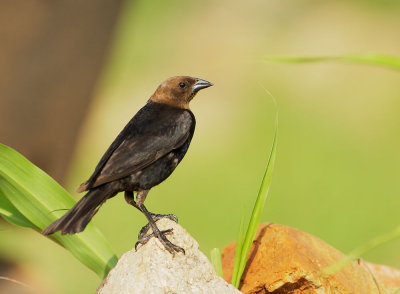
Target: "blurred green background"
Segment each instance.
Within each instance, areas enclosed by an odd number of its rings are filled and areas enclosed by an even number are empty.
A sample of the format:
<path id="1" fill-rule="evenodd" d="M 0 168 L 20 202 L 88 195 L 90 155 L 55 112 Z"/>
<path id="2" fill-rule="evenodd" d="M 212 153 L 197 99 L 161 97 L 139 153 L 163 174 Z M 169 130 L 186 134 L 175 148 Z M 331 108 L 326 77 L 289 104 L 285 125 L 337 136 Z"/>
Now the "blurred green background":
<path id="1" fill-rule="evenodd" d="M 198 240 L 201 250 L 208 254 L 213 247 L 223 247 L 236 238 L 242 206 L 250 214 L 265 167 L 273 136 L 275 109 L 272 101 L 261 87 L 265 87 L 276 97 L 279 107 L 279 132 L 277 157 L 272 186 L 261 221 L 275 222 L 291 226 L 319 237 L 344 253 L 380 234 L 391 230 L 399 224 L 400 128 L 400 72 L 375 66 L 344 63 L 281 64 L 262 62 L 264 56 L 313 56 L 373 52 L 400 55 L 400 3 L 396 1 L 315 1 L 309 0 L 287 1 L 172 1 L 155 0 L 151 1 L 125 1 L 121 7 L 111 45 L 83 122 L 79 128 L 79 136 L 63 182 L 71 193 L 89 176 L 103 153 L 119 132 L 165 78 L 176 75 L 191 75 L 213 82 L 215 86 L 200 93 L 190 105 L 198 121 L 195 134 L 188 153 L 178 168 L 167 181 L 152 189 L 146 201 L 149 210 L 156 213 L 175 213 L 179 218 L 179 222 Z M 50 293 L 93 293 L 100 282 L 97 276 L 77 261 L 66 251 L 37 233 L 0 222 L 0 253 L 34 272 L 33 278 L 46 285 Z M 107 202 L 94 219 L 119 256 L 136 244 L 138 230 L 147 222 L 139 212 L 126 204 L 123 197 L 115 197 Z M 400 239 L 376 249 L 365 256 L 368 261 L 400 267 Z"/>

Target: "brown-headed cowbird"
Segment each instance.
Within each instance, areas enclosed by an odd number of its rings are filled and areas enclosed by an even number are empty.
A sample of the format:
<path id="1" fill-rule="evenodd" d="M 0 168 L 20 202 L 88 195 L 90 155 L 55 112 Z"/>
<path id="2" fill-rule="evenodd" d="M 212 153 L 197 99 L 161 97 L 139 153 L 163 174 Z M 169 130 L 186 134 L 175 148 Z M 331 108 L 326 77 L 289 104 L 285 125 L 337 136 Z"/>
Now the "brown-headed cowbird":
<path id="1" fill-rule="evenodd" d="M 173 220 L 178 221 L 174 215 L 162 215 L 150 213 L 143 204 L 150 189 L 165 180 L 175 169 L 186 153 L 192 138 L 195 128 L 195 118 L 189 107 L 189 103 L 199 90 L 212 86 L 210 82 L 201 79 L 185 76 L 176 76 L 168 79 L 162 83 L 148 101 L 129 122 L 110 146 L 99 162 L 89 180 L 78 188 L 78 192 L 89 191 L 86 195 L 75 204 L 66 214 L 46 228 L 42 233 L 48 235 L 60 230 L 62 234 L 74 234 L 82 231 L 105 201 L 120 192 L 125 191 L 125 200 L 138 209 L 145 215 L 149 223 L 140 231 L 138 244 L 145 244 L 151 236 L 157 237 L 169 252 L 179 251 L 184 252 L 182 248 L 171 243 L 164 235 L 172 230 L 160 231 L 157 227 L 155 222 L 162 217 L 167 217 Z M 153 231 L 151 235 L 145 236 L 146 232 L 151 227 Z M 136 201 L 133 195 L 136 191 Z"/>

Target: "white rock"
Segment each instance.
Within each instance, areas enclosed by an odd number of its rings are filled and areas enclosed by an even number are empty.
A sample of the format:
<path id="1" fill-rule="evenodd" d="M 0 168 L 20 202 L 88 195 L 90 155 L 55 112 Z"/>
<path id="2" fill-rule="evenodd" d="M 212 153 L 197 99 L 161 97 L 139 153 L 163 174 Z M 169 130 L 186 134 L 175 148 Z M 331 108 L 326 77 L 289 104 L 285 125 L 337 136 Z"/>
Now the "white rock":
<path id="1" fill-rule="evenodd" d="M 99 294 L 106 294 L 161 293 L 181 293 L 185 294 L 196 293 L 205 293 L 209 294 L 216 293 L 220 294 L 229 293 L 242 293 L 220 277 L 218 277 L 211 264 L 204 254 L 200 251 L 198 243 L 179 225 L 168 219 L 164 218 L 157 222 L 157 226 L 162 230 L 173 228 L 173 233 L 167 236 L 171 242 L 185 249 L 186 254 L 180 253 L 176 253 L 173 257 L 164 247 L 157 238 L 152 238 L 143 246 L 139 245 L 137 251 L 134 249 L 122 255 L 117 264 L 109 273 L 107 277 L 100 286 L 96 293 Z"/>

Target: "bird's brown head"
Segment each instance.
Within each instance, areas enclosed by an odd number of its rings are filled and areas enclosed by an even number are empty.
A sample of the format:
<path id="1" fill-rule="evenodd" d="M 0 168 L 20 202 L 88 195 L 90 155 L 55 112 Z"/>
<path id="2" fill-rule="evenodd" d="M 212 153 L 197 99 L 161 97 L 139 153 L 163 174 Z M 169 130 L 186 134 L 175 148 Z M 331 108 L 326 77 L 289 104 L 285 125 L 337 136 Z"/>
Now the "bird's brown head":
<path id="1" fill-rule="evenodd" d="M 197 78 L 186 76 L 175 76 L 177 77 L 172 77 L 164 81 L 157 89 L 150 99 L 153 102 L 169 104 L 170 105 L 181 108 L 189 109 L 189 102 L 192 100 L 199 90 L 212 86 L 213 84 L 207 81 Z"/>

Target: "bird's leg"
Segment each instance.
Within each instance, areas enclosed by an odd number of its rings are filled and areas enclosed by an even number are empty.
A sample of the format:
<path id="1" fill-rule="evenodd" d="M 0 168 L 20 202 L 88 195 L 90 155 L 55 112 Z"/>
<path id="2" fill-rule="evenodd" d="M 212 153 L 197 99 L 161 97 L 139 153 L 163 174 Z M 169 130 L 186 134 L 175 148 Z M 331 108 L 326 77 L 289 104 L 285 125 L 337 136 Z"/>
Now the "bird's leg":
<path id="1" fill-rule="evenodd" d="M 167 218 L 177 223 L 178 223 L 178 218 L 173 214 L 156 214 L 149 212 L 152 218 L 155 222 L 163 218 Z M 150 228 L 150 223 L 149 223 L 142 227 L 138 235 L 138 238 L 141 239 L 144 237 Z"/>
<path id="2" fill-rule="evenodd" d="M 145 236 L 145 238 L 139 239 L 135 246 L 135 248 L 137 247 L 138 243 L 141 244 L 145 244 L 152 236 L 157 237 L 164 246 L 173 256 L 175 252 L 181 252 L 185 254 L 185 250 L 182 248 L 170 242 L 165 236 L 167 234 L 171 233 L 173 229 L 163 230 L 165 231 L 160 231 L 156 225 L 156 224 L 151 215 L 146 208 L 143 203 L 140 203 L 139 206 L 149 222 L 149 224 L 153 231 L 153 233 L 148 236 Z"/>
<path id="3" fill-rule="evenodd" d="M 156 214 L 149 212 L 155 222 L 163 218 L 168 218 L 173 221 L 177 223 L 178 222 L 178 218 L 173 214 Z M 125 191 L 125 198 L 126 202 L 141 211 L 141 210 L 134 199 L 134 193 L 131 191 Z M 150 228 L 150 223 L 147 223 L 140 231 L 138 237 L 138 239 L 143 239 L 146 234 Z M 143 194 L 138 195 L 138 201 L 144 201 L 147 195 L 148 191 L 147 190 L 146 196 L 143 197 Z"/>
<path id="4" fill-rule="evenodd" d="M 131 191 L 125 191 L 125 194 L 124 194 L 126 202 L 141 211 L 141 210 L 137 204 L 136 203 L 134 199 L 134 193 Z"/>
<path id="5" fill-rule="evenodd" d="M 146 226 L 142 228 L 139 234 L 139 240 L 135 245 L 135 249 L 139 243 L 143 245 L 146 244 L 151 237 L 157 237 L 167 250 L 173 255 L 175 251 L 177 252 L 181 252 L 185 253 L 184 249 L 170 242 L 164 235 L 171 233 L 172 229 L 161 231 L 157 227 L 155 222 L 159 219 L 165 217 L 171 217 L 168 215 L 164 216 L 162 215 L 158 215 L 150 213 L 144 205 L 143 202 L 148 194 L 148 190 L 144 191 L 139 191 L 137 195 L 137 199 L 135 204 L 142 212 L 145 215 L 149 222 Z M 151 235 L 144 236 L 150 226 L 154 232 Z M 173 216 L 174 218 L 173 220 L 177 217 Z"/>
<path id="6" fill-rule="evenodd" d="M 125 198 L 126 202 L 141 211 L 134 198 L 134 193 L 131 191 L 125 191 Z M 138 239 L 140 240 L 144 240 L 144 237 L 150 227 L 150 225 L 149 223 L 142 227 L 138 235 Z M 156 221 L 159 219 L 157 219 L 152 218 Z M 136 247 L 138 245 L 135 245 L 135 249 Z M 151 237 L 151 236 L 152 235 L 148 236 Z M 142 200 L 144 201 L 143 198 Z"/>
<path id="7" fill-rule="evenodd" d="M 125 191 L 125 198 L 126 202 L 141 211 L 134 198 L 134 193 L 131 191 Z M 150 225 L 149 223 L 142 227 L 138 235 L 138 240 L 143 239 L 145 234 L 146 234 L 150 227 Z M 136 247 L 138 245 L 135 245 L 135 249 Z M 155 221 L 157 220 L 159 219 L 155 219 Z"/>

